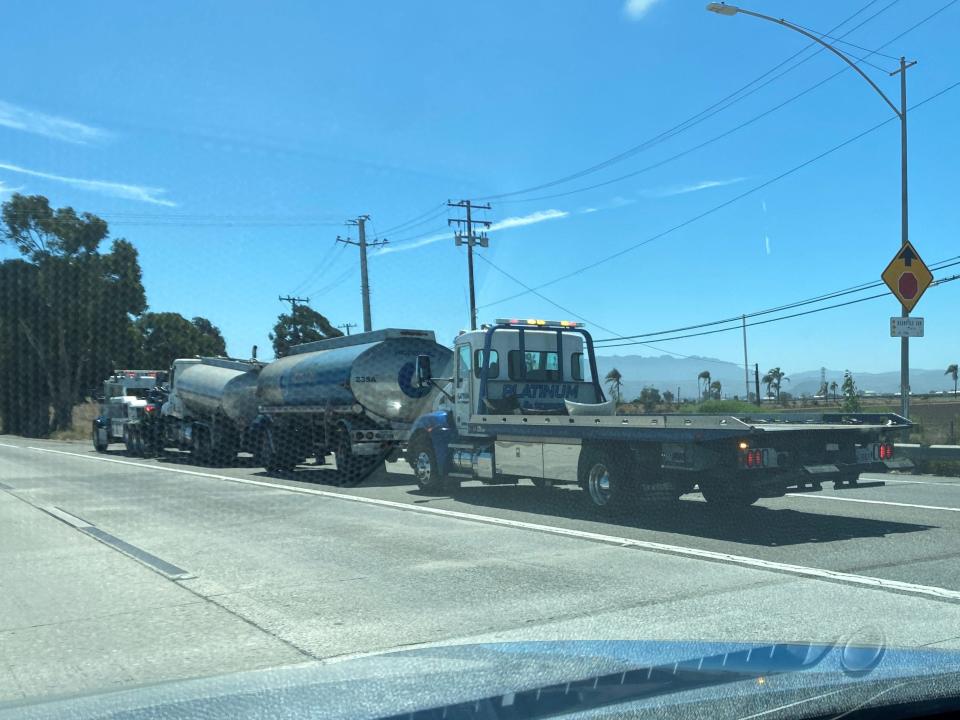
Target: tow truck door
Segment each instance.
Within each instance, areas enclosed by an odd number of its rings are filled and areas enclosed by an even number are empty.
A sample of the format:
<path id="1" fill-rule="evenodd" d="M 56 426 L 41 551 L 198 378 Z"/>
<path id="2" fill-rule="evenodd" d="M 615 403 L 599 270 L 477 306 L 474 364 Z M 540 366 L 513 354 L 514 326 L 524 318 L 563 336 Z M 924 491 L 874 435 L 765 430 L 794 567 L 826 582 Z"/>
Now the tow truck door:
<path id="1" fill-rule="evenodd" d="M 456 345 L 455 371 L 453 384 L 454 396 L 454 413 L 457 427 L 463 432 L 467 427 L 472 411 L 472 406 L 474 395 L 474 374 L 472 370 L 472 348 L 470 342 L 465 338 L 461 338 Z"/>

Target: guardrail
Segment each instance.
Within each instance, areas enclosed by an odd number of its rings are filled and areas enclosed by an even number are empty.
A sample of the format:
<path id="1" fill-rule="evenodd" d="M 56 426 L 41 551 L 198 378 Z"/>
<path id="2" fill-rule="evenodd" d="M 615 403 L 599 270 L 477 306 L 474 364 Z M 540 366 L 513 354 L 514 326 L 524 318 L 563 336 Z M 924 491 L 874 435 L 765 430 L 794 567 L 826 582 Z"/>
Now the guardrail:
<path id="1" fill-rule="evenodd" d="M 896 457 L 907 457 L 915 462 L 934 461 L 955 461 L 960 462 L 960 445 L 937 445 L 903 444 L 897 443 L 895 446 Z"/>

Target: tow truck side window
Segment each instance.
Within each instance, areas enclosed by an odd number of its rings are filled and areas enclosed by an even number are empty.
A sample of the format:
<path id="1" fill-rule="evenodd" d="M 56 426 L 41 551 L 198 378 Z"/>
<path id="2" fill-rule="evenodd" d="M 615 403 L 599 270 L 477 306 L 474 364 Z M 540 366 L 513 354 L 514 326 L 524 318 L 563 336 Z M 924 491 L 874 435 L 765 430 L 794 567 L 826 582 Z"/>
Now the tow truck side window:
<path id="1" fill-rule="evenodd" d="M 571 363 L 570 361 L 571 375 L 573 380 L 582 382 L 585 376 L 584 359 L 584 353 L 576 352 L 571 354 Z"/>
<path id="2" fill-rule="evenodd" d="M 511 380 L 543 381 L 554 382 L 561 380 L 559 370 L 559 357 L 556 352 L 548 351 L 524 351 L 522 359 L 519 350 L 510 350 L 508 357 L 508 375 Z"/>
<path id="3" fill-rule="evenodd" d="M 496 379 L 499 375 L 499 356 L 497 350 L 490 350 L 490 359 L 488 373 L 488 379 Z M 482 370 L 483 351 L 479 349 L 474 352 L 474 369 L 475 377 L 480 378 Z"/>

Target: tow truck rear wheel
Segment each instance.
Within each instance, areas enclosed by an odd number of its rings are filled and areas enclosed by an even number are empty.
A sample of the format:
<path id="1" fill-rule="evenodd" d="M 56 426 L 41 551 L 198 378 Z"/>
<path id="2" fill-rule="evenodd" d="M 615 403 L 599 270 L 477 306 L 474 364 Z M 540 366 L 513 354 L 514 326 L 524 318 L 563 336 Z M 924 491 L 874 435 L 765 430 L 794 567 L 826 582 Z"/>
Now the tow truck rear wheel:
<path id="1" fill-rule="evenodd" d="M 745 508 L 754 504 L 760 497 L 759 492 L 752 488 L 738 485 L 733 480 L 720 478 L 712 478 L 698 483 L 701 492 L 704 498 L 709 504 L 729 508 Z"/>
<path id="2" fill-rule="evenodd" d="M 609 452 L 594 448 L 586 448 L 581 455 L 578 470 L 579 483 L 590 506 L 606 514 L 614 514 L 635 508 L 637 504 L 637 492 L 626 464 Z"/>

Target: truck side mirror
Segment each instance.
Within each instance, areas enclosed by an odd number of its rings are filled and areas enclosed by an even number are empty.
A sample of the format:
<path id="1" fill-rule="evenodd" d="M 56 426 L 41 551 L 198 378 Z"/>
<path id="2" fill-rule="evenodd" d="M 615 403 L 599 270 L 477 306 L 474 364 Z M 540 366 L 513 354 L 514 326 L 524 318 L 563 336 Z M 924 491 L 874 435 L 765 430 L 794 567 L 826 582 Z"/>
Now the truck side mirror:
<path id="1" fill-rule="evenodd" d="M 432 381 L 431 360 L 429 355 L 418 355 L 416 359 L 415 368 L 415 374 L 419 388 L 421 388 L 428 384 Z"/>

